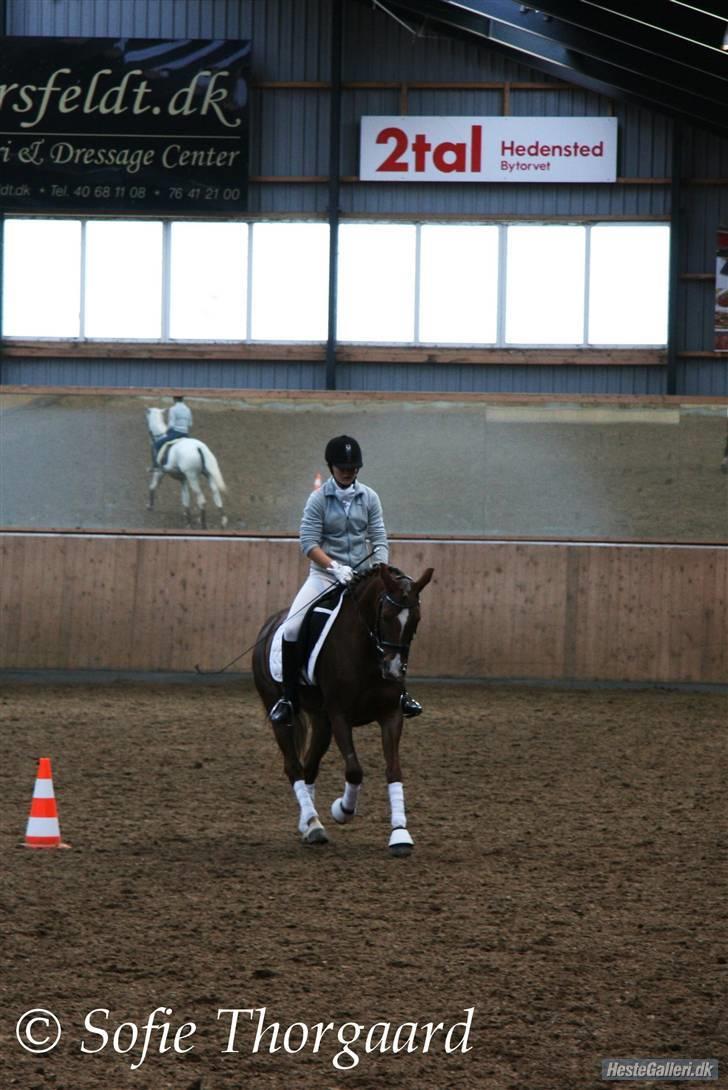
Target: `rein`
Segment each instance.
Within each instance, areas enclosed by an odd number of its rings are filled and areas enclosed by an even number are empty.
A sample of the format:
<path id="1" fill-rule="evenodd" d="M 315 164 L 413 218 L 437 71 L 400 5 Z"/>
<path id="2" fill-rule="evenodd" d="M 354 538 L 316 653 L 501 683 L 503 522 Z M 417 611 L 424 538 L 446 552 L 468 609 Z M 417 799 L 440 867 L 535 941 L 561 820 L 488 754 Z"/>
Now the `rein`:
<path id="1" fill-rule="evenodd" d="M 386 601 L 399 610 L 413 608 L 404 601 L 398 601 L 390 595 L 385 589 L 379 596 L 377 601 L 376 618 L 374 629 L 369 625 L 363 614 L 357 599 L 352 594 L 352 599 L 357 609 L 358 614 L 369 636 L 374 644 L 378 658 L 383 659 L 387 649 L 398 651 L 402 654 L 405 662 L 408 656 L 412 640 L 406 643 L 384 640 L 381 634 L 382 611 Z"/>
<path id="2" fill-rule="evenodd" d="M 215 675 L 224 673 L 231 666 L 237 662 L 245 655 L 254 650 L 260 644 L 264 642 L 267 636 L 261 636 L 257 640 L 224 666 L 216 670 L 203 670 L 199 665 L 195 665 L 195 672 L 201 675 Z M 328 587 L 309 603 L 301 608 L 298 612 L 299 613 L 309 609 L 325 597 L 331 592 L 332 587 Z M 354 570 L 371 558 L 374 554 L 374 549 L 354 566 Z M 346 593 L 348 588 L 342 585 L 342 593 Z M 353 599 L 357 607 L 356 599 Z"/>

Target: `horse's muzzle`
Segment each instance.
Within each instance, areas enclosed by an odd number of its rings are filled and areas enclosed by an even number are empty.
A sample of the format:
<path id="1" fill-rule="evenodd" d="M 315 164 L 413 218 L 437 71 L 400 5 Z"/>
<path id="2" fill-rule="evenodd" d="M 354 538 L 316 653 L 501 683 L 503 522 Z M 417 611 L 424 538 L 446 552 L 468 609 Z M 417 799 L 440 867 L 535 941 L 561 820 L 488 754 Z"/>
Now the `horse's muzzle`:
<path id="1" fill-rule="evenodd" d="M 392 679 L 399 680 L 405 678 L 407 667 L 407 661 L 398 652 L 391 656 L 385 656 L 380 662 L 380 670 L 382 678 L 386 680 Z"/>

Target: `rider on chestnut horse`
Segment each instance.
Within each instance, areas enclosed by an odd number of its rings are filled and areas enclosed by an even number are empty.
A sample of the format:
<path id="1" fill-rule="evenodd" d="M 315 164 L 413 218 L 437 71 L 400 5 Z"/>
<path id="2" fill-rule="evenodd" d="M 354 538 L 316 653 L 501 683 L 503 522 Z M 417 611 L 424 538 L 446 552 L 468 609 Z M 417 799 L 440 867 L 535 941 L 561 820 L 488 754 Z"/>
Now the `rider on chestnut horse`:
<path id="1" fill-rule="evenodd" d="M 283 694 L 270 711 L 270 720 L 276 725 L 290 725 L 298 708 L 298 665 L 296 642 L 307 607 L 329 587 L 349 584 L 355 570 L 372 554 L 375 563 L 387 563 L 389 551 L 380 498 L 374 490 L 358 481 L 358 474 L 363 464 L 361 448 L 356 439 L 342 434 L 330 440 L 323 455 L 332 475 L 320 488 L 312 492 L 304 508 L 300 529 L 300 548 L 311 561 L 308 577 L 295 597 L 283 626 L 282 658 Z M 422 706 L 403 689 L 400 703 L 403 715 L 410 718 L 421 714 Z"/>

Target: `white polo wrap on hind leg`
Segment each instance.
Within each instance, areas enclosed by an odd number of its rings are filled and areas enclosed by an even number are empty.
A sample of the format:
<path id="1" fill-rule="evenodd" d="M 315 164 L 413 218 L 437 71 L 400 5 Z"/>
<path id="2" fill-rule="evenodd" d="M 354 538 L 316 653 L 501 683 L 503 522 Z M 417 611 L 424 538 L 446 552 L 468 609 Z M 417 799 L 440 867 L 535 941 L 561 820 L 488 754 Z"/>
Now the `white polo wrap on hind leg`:
<path id="1" fill-rule="evenodd" d="M 342 796 L 336 799 L 331 806 L 331 813 L 335 821 L 339 824 L 346 824 L 352 821 L 356 813 L 361 784 L 352 784 L 346 781 Z"/>
<path id="2" fill-rule="evenodd" d="M 304 780 L 296 780 L 293 785 L 293 789 L 300 807 L 300 813 L 299 828 L 302 832 L 306 830 L 312 818 L 316 818 L 318 815 L 308 788 Z"/>
<path id="3" fill-rule="evenodd" d="M 351 784 L 347 780 L 341 800 L 342 805 L 348 812 L 356 813 L 358 799 L 362 784 Z"/>
<path id="4" fill-rule="evenodd" d="M 407 823 L 405 811 L 403 785 L 400 781 L 388 784 L 388 789 L 391 812 L 391 824 L 393 829 L 402 828 L 406 828 Z"/>

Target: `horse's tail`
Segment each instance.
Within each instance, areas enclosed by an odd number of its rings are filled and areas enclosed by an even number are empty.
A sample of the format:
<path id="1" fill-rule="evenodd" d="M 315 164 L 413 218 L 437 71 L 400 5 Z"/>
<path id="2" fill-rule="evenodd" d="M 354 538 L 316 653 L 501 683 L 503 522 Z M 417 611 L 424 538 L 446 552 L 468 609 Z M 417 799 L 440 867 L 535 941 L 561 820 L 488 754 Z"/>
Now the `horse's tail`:
<path id="1" fill-rule="evenodd" d="M 218 489 L 223 493 L 227 491 L 225 482 L 222 476 L 217 459 L 209 448 L 198 445 L 198 451 L 202 465 L 203 472 L 213 479 L 217 485 Z"/>

